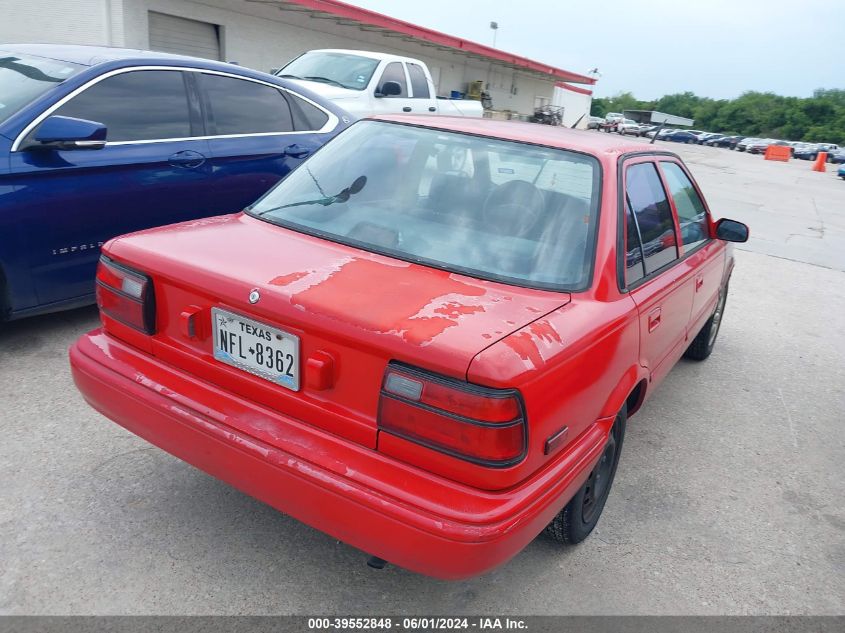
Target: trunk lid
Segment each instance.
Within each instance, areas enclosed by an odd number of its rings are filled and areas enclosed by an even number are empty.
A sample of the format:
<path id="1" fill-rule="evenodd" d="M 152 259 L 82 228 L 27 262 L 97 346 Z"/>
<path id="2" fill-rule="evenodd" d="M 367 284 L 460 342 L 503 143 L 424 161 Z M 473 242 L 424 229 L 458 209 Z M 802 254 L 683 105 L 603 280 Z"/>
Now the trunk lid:
<path id="1" fill-rule="evenodd" d="M 154 277 L 157 329 L 152 341 L 153 352 L 163 360 L 231 392 L 370 447 L 375 447 L 377 406 L 383 373 L 389 360 L 397 360 L 464 380 L 473 356 L 505 336 L 570 301 L 569 294 L 519 288 L 473 278 L 382 256 L 306 235 L 240 214 L 190 222 L 133 234 L 106 245 L 110 256 Z M 298 336 L 300 343 L 300 389 L 295 392 L 214 359 L 210 308 L 216 307 Z M 318 388 L 309 383 L 306 365 L 330 359 L 330 388 Z M 195 337 L 189 337 L 186 314 L 195 314 Z M 248 300 L 252 289 L 260 292 L 260 300 L 253 304 Z"/>

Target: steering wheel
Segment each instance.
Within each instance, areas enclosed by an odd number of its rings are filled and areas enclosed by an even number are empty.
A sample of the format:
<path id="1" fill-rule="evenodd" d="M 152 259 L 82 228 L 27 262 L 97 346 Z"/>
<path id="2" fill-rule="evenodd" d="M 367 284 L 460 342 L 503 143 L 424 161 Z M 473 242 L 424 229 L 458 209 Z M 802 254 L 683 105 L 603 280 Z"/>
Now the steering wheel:
<path id="1" fill-rule="evenodd" d="M 520 237 L 525 236 L 537 223 L 545 211 L 545 198 L 540 190 L 532 184 L 523 180 L 512 180 L 501 185 L 492 190 L 485 200 L 482 212 L 482 216 L 485 223 L 493 225 L 509 235 Z"/>

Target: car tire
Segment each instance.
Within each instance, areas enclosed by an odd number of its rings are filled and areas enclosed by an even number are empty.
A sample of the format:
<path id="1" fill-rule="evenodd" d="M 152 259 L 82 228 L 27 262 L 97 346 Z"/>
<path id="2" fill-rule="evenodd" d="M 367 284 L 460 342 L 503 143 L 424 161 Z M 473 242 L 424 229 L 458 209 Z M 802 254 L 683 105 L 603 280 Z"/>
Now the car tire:
<path id="1" fill-rule="evenodd" d="M 567 504 L 554 518 L 544 530 L 545 534 L 559 543 L 570 545 L 583 541 L 596 526 L 601 515 L 613 483 L 621 452 L 627 419 L 627 405 L 623 405 L 615 420 L 602 454 L 584 484 Z"/>
<path id="2" fill-rule="evenodd" d="M 702 361 L 708 358 L 713 351 L 723 318 L 728 291 L 728 285 L 726 284 L 720 291 L 718 301 L 713 313 L 693 340 L 683 355 L 692 360 Z"/>

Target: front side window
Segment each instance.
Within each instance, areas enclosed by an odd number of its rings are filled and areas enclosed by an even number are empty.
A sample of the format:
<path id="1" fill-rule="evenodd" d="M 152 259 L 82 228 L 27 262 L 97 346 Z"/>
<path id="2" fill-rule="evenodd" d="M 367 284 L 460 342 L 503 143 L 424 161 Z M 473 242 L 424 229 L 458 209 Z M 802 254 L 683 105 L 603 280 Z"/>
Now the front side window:
<path id="1" fill-rule="evenodd" d="M 84 67 L 72 63 L 8 52 L 0 50 L 0 125 L 5 121 L 44 93 L 81 71 Z"/>
<path id="2" fill-rule="evenodd" d="M 646 275 L 650 274 L 665 266 L 678 258 L 675 229 L 671 208 L 657 172 L 656 164 L 648 162 L 630 165 L 626 171 L 626 197 L 634 216 L 639 232 Z"/>
<path id="3" fill-rule="evenodd" d="M 108 77 L 83 91 L 56 110 L 52 114 L 100 122 L 108 128 L 107 138 L 109 142 L 154 140 L 191 137 L 191 130 L 188 98 L 182 71 L 149 70 L 127 72 Z"/>
<path id="4" fill-rule="evenodd" d="M 247 80 L 202 73 L 201 78 L 202 87 L 207 95 L 211 111 L 212 128 L 211 133 L 217 135 L 232 135 L 258 133 L 277 133 L 294 131 L 290 106 L 279 89 Z"/>
<path id="5" fill-rule="evenodd" d="M 692 183 L 684 171 L 677 163 L 669 162 L 661 162 L 661 167 L 671 194 L 674 201 L 680 226 L 682 241 L 686 251 L 692 250 L 709 239 L 709 223 L 705 206 Z"/>
<path id="6" fill-rule="evenodd" d="M 375 92 L 383 93 L 384 84 L 389 81 L 395 82 L 399 84 L 401 88 L 401 92 L 396 95 L 389 95 L 392 97 L 403 98 L 408 96 L 407 84 L 402 63 L 398 62 L 393 62 L 386 65 L 378 86 Z"/>
<path id="7" fill-rule="evenodd" d="M 379 121 L 363 121 L 352 126 L 311 157 L 248 210 L 250 214 L 282 226 L 367 250 L 456 272 L 517 285 L 558 290 L 583 290 L 590 282 L 598 211 L 600 167 L 594 157 L 521 143 Z"/>
<path id="8" fill-rule="evenodd" d="M 413 98 L 417 98 L 426 99 L 430 98 L 430 93 L 425 73 L 423 69 L 420 65 L 412 63 L 407 64 L 413 94 Z"/>

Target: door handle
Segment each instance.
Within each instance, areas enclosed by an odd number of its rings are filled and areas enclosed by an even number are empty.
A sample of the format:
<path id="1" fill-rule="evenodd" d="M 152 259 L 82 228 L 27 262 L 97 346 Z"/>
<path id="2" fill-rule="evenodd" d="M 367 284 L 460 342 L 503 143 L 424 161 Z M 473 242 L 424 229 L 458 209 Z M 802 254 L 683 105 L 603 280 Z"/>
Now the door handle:
<path id="1" fill-rule="evenodd" d="M 168 161 L 171 166 L 191 169 L 199 167 L 206 161 L 206 157 L 201 153 L 191 150 L 185 150 L 174 153 L 170 156 Z"/>
<path id="2" fill-rule="evenodd" d="M 412 108 L 408 106 L 406 106 L 402 108 L 403 112 L 411 112 L 412 110 Z"/>
<path id="3" fill-rule="evenodd" d="M 648 331 L 652 332 L 660 325 L 661 321 L 661 308 L 657 307 L 654 311 L 653 309 L 648 315 Z"/>
<path id="4" fill-rule="evenodd" d="M 303 158 L 309 154 L 310 150 L 304 147 L 297 144 L 291 144 L 284 149 L 283 154 L 290 157 L 295 158 Z"/>
<path id="5" fill-rule="evenodd" d="M 431 112 L 435 112 L 437 111 L 436 107 L 432 106 L 431 106 L 427 109 Z"/>
<path id="6" fill-rule="evenodd" d="M 702 275 L 700 275 L 695 278 L 695 291 L 697 292 L 702 288 L 704 284 L 704 280 Z"/>

